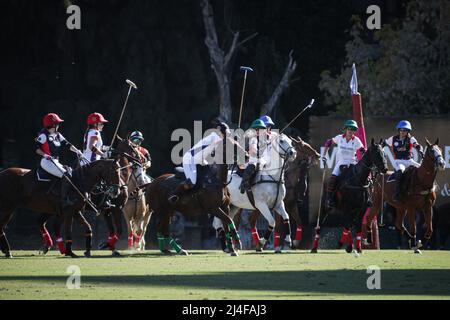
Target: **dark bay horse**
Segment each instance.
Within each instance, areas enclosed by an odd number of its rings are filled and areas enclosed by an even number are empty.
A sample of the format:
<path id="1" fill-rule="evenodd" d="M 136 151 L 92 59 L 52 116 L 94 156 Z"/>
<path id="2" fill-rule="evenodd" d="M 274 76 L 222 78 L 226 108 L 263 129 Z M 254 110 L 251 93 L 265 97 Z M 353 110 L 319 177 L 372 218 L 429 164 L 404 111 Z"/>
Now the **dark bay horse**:
<path id="1" fill-rule="evenodd" d="M 296 235 L 293 243 L 293 247 L 299 247 L 302 237 L 302 223 L 298 207 L 298 200 L 306 195 L 307 189 L 308 170 L 312 165 L 316 165 L 321 155 L 311 146 L 299 137 L 297 139 L 290 137 L 293 145 L 297 152 L 297 156 L 294 161 L 288 163 L 286 168 L 285 177 L 286 195 L 284 199 L 285 206 L 290 218 L 294 220 L 296 224 Z M 252 230 L 252 236 L 258 252 L 262 250 L 259 244 L 259 235 L 256 226 L 257 220 L 261 214 L 258 210 L 254 210 L 249 219 L 250 226 Z M 283 238 L 281 231 L 282 222 L 281 215 L 276 214 L 275 240 L 274 246 L 279 253 L 280 248 L 280 239 Z M 239 228 L 242 209 L 235 216 L 236 227 Z"/>
<path id="2" fill-rule="evenodd" d="M 0 172 L 0 248 L 7 257 L 12 257 L 10 247 L 5 234 L 4 229 L 10 220 L 14 212 L 18 208 L 25 208 L 36 212 L 54 215 L 61 215 L 64 219 L 64 233 L 66 245 L 65 252 L 66 256 L 77 257 L 72 251 L 72 224 L 73 218 L 79 214 L 83 210 L 85 203 L 83 199 L 77 195 L 77 199 L 73 205 L 61 209 L 60 195 L 53 190 L 60 190 L 59 186 L 60 180 L 51 188 L 52 183 L 44 182 L 39 182 L 37 179 L 36 170 L 32 170 L 20 168 L 10 168 Z M 111 188 L 110 194 L 114 197 L 118 197 L 120 186 L 119 163 L 113 160 L 101 160 L 74 170 L 71 178 L 82 192 L 90 192 L 94 187 L 98 183 L 102 180 L 106 181 Z M 87 231 L 92 239 L 92 230 L 87 230 Z M 90 251 L 88 246 L 86 250 L 89 255 Z"/>
<path id="3" fill-rule="evenodd" d="M 400 200 L 396 202 L 393 198 L 395 187 L 395 181 L 392 181 L 388 178 L 378 177 L 377 181 L 374 188 L 373 196 L 374 206 L 368 218 L 367 225 L 370 226 L 372 221 L 381 208 L 383 200 L 397 209 L 396 219 L 396 228 L 400 242 L 403 234 L 406 233 L 410 239 L 411 246 L 417 254 L 420 252 L 416 237 L 417 232 L 416 223 L 416 210 L 423 210 L 425 221 L 427 228 L 424 237 L 427 242 L 431 238 L 433 231 L 433 225 L 432 221 L 433 211 L 433 206 L 436 200 L 436 194 L 435 181 L 438 172 L 445 169 L 445 164 L 439 144 L 438 138 L 433 145 L 426 139 L 427 148 L 420 167 L 418 168 L 411 166 L 402 174 L 406 175 L 402 181 L 404 184 L 403 188 L 405 191 Z M 403 221 L 407 213 L 410 224 L 410 228 L 409 233 L 403 225 Z M 381 193 L 384 188 L 384 194 Z"/>
<path id="4" fill-rule="evenodd" d="M 345 242 L 341 245 L 347 245 L 346 251 L 350 253 L 353 249 L 353 239 L 351 235 L 352 229 L 357 232 L 356 249 L 357 254 L 362 252 L 362 225 L 363 217 L 367 209 L 368 205 L 370 185 L 369 177 L 371 173 L 378 172 L 384 173 L 388 171 L 387 162 L 381 144 L 376 144 L 373 138 L 371 143 L 359 162 L 356 164 L 342 170 L 339 179 L 337 191 L 337 211 L 343 214 L 344 222 L 344 229 L 349 235 L 345 238 Z M 316 253 L 318 248 L 318 242 L 321 229 L 317 229 L 312 251 L 312 253 Z"/>
<path id="5" fill-rule="evenodd" d="M 150 208 L 153 212 L 153 216 L 159 217 L 159 222 L 157 226 L 159 250 L 164 253 L 170 252 L 165 248 L 168 244 L 179 254 L 187 255 L 189 253 L 182 249 L 180 245 L 170 236 L 169 228 L 171 218 L 176 211 L 187 217 L 192 217 L 209 214 L 213 215 L 221 220 L 226 230 L 227 240 L 227 244 L 232 256 L 237 256 L 232 239 L 236 241 L 240 245 L 240 240 L 237 230 L 233 221 L 228 215 L 230 208 L 230 194 L 226 186 L 227 182 L 228 166 L 225 164 L 216 164 L 201 168 L 208 171 L 203 178 L 203 186 L 199 189 L 187 191 L 176 204 L 171 204 L 168 200 L 170 193 L 185 179 L 174 174 L 165 174 L 155 179 L 146 189 L 146 200 Z"/>

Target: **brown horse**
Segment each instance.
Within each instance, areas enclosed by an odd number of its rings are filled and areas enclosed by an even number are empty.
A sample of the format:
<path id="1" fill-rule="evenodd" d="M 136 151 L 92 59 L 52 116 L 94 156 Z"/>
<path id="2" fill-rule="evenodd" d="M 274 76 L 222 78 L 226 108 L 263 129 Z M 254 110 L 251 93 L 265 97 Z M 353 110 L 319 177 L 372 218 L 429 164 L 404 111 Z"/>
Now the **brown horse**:
<path id="1" fill-rule="evenodd" d="M 112 152 L 112 156 L 120 165 L 121 180 L 120 195 L 111 200 L 114 207 L 107 209 L 98 209 L 106 222 L 109 232 L 108 240 L 104 246 L 112 251 L 114 256 L 120 255 L 115 249 L 115 245 L 120 238 L 122 233 L 121 218 L 123 211 L 123 207 L 128 199 L 128 193 L 127 184 L 130 179 L 131 171 L 138 161 L 138 154 L 134 147 L 130 144 L 129 140 L 124 140 L 118 137 L 119 142 L 117 148 Z M 53 245 L 52 239 L 46 227 L 48 219 L 54 215 L 42 214 L 38 221 L 44 242 L 42 253 L 45 254 L 50 250 Z M 74 217 L 85 229 L 86 250 L 85 255 L 89 258 L 92 245 L 92 227 L 86 219 L 81 211 L 75 213 Z M 61 233 L 62 226 L 64 222 L 64 218 L 61 214 L 55 221 L 54 226 L 57 245 L 61 254 L 65 254 L 65 248 Z M 96 186 L 91 193 L 92 202 L 98 207 L 104 201 L 108 194 L 107 190 L 101 190 L 108 187 L 103 183 L 102 187 Z"/>
<path id="2" fill-rule="evenodd" d="M 10 168 L 0 172 L 0 248 L 7 257 L 12 257 L 10 247 L 5 234 L 4 229 L 10 220 L 16 208 L 25 208 L 37 212 L 56 215 L 60 214 L 64 216 L 64 224 L 66 243 L 66 256 L 77 257 L 71 250 L 72 244 L 72 223 L 74 216 L 84 208 L 86 201 L 77 195 L 75 204 L 61 209 L 60 200 L 60 195 L 52 190 L 59 190 L 59 180 L 50 191 L 49 188 L 53 184 L 45 182 L 39 182 L 36 174 L 36 170 L 31 170 L 19 168 Z M 90 192 L 98 182 L 102 180 L 106 181 L 111 188 L 110 192 L 113 197 L 118 197 L 120 185 L 119 163 L 113 160 L 101 160 L 77 169 L 73 171 L 72 179 L 82 192 Z"/>
<path id="3" fill-rule="evenodd" d="M 318 160 L 320 159 L 320 155 L 312 146 L 305 142 L 299 136 L 297 139 L 290 137 L 293 145 L 297 152 L 297 157 L 293 162 L 289 162 L 286 169 L 285 176 L 286 195 L 284 199 L 284 203 L 290 219 L 294 219 L 296 226 L 296 236 L 293 242 L 293 246 L 298 248 L 302 239 L 302 223 L 298 208 L 298 199 L 306 195 L 307 187 L 307 173 L 310 166 L 318 164 Z M 257 220 L 261 214 L 258 210 L 254 210 L 249 218 L 249 222 L 252 230 L 252 236 L 258 252 L 263 249 L 259 246 L 259 235 L 256 226 Z M 280 247 L 281 231 L 282 222 L 281 215 L 276 214 L 275 241 L 274 245 L 276 252 L 280 252 Z M 240 209 L 235 218 L 236 227 L 239 228 L 242 210 Z"/>
<path id="4" fill-rule="evenodd" d="M 187 251 L 183 250 L 170 235 L 169 231 L 170 221 L 173 214 L 177 211 L 187 217 L 193 217 L 206 214 L 211 214 L 220 219 L 225 227 L 227 236 L 227 244 L 232 256 L 237 256 L 232 239 L 238 242 L 240 247 L 240 239 L 233 221 L 228 215 L 230 208 L 230 196 L 227 186 L 226 188 L 228 168 L 226 164 L 215 164 L 201 168 L 206 171 L 203 178 L 203 186 L 199 189 L 190 190 L 185 193 L 176 204 L 172 204 L 167 200 L 171 193 L 184 179 L 184 175 L 166 174 L 159 177 L 152 182 L 146 189 L 146 200 L 150 208 L 153 212 L 153 216 L 159 217 L 159 222 L 157 227 L 159 248 L 162 253 L 170 253 L 166 248 L 168 243 L 179 254 L 188 255 Z"/>
<path id="5" fill-rule="evenodd" d="M 398 233 L 400 242 L 403 234 L 406 232 L 411 242 L 411 246 L 417 254 L 420 252 L 416 237 L 416 210 L 423 210 L 427 229 L 424 236 L 427 242 L 431 237 L 433 232 L 432 218 L 433 212 L 433 206 L 436 200 L 435 180 L 438 172 L 445 169 L 445 164 L 439 144 L 439 138 L 433 145 L 426 139 L 427 148 L 420 168 L 410 167 L 405 171 L 403 180 L 405 193 L 399 201 L 395 201 L 393 197 L 395 189 L 395 181 L 389 181 L 389 178 L 379 177 L 374 187 L 373 198 L 374 206 L 368 218 L 367 225 L 370 226 L 374 216 L 378 213 L 382 205 L 383 199 L 397 209 L 396 218 L 396 229 Z M 403 225 L 403 221 L 407 213 L 410 225 L 409 233 Z M 368 237 L 371 237 L 369 232 Z"/>

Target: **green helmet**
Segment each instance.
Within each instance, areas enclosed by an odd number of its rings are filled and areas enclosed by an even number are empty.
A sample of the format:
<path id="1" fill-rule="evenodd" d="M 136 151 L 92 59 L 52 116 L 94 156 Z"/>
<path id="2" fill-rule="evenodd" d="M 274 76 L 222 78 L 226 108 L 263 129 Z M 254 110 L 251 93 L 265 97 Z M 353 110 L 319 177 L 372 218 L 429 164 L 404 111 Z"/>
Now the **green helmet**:
<path id="1" fill-rule="evenodd" d="M 357 122 L 353 120 L 349 120 L 345 122 L 344 126 L 344 130 L 348 128 L 356 130 L 360 129 L 358 127 L 358 126 Z"/>
<path id="2" fill-rule="evenodd" d="M 265 124 L 261 119 L 258 119 L 254 121 L 253 122 L 251 125 L 251 129 L 265 129 L 267 128 Z"/>
<path id="3" fill-rule="evenodd" d="M 130 136 L 130 140 L 138 140 L 143 141 L 144 139 L 143 134 L 139 131 L 135 131 L 133 132 L 132 132 Z"/>

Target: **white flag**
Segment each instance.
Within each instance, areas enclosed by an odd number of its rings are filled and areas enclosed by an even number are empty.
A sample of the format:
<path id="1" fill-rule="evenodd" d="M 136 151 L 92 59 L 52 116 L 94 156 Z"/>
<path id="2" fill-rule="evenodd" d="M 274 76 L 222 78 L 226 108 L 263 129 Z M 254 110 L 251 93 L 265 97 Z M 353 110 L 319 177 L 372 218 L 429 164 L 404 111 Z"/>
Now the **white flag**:
<path id="1" fill-rule="evenodd" d="M 358 83 L 356 69 L 355 63 L 353 63 L 352 70 L 352 78 L 350 84 L 351 93 L 352 95 L 356 95 L 359 94 L 358 91 Z"/>

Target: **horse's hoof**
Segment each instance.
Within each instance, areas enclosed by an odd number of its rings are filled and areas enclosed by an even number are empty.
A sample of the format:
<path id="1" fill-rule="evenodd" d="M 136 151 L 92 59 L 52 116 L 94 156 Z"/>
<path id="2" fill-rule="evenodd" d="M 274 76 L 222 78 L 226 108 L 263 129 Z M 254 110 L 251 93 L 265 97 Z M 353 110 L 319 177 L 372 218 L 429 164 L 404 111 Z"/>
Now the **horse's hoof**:
<path id="1" fill-rule="evenodd" d="M 282 253 L 281 249 L 276 249 L 274 253 L 277 254 L 281 254 Z"/>
<path id="2" fill-rule="evenodd" d="M 361 251 L 358 252 L 356 249 L 354 252 L 355 259 L 356 258 L 360 257 L 361 253 Z"/>
<path id="3" fill-rule="evenodd" d="M 46 255 L 48 252 L 49 251 L 51 250 L 51 247 L 44 246 L 42 249 L 42 251 L 40 252 L 42 255 Z"/>
<path id="4" fill-rule="evenodd" d="M 115 249 L 112 253 L 112 256 L 115 257 L 119 257 L 122 255 L 116 250 Z"/>
<path id="5" fill-rule="evenodd" d="M 420 249 L 416 248 L 414 251 L 415 254 L 421 254 L 422 253 Z"/>
<path id="6" fill-rule="evenodd" d="M 189 255 L 188 251 L 184 250 L 181 250 L 179 254 L 179 255 L 188 256 L 189 256 Z"/>
<path id="7" fill-rule="evenodd" d="M 84 255 L 86 258 L 91 258 L 92 256 L 90 251 L 86 251 L 85 250 Z"/>
<path id="8" fill-rule="evenodd" d="M 13 259 L 13 257 L 11 253 L 9 252 L 5 254 L 5 258 L 9 259 Z"/>
<path id="9" fill-rule="evenodd" d="M 230 253 L 230 250 L 227 248 L 226 248 L 222 250 L 224 251 L 222 252 L 226 253 Z"/>
<path id="10" fill-rule="evenodd" d="M 165 249 L 160 251 L 162 252 L 160 253 L 162 253 L 166 255 L 170 255 L 173 253 L 169 250 Z"/>
<path id="11" fill-rule="evenodd" d="M 71 251 L 70 252 L 66 252 L 65 255 L 66 257 L 77 258 L 79 257 L 74 253 Z"/>
<path id="12" fill-rule="evenodd" d="M 254 250 L 257 252 L 263 252 L 263 249 L 260 247 L 258 247 Z"/>
<path id="13" fill-rule="evenodd" d="M 310 252 L 311 253 L 316 254 L 314 253 L 318 253 L 318 249 L 316 248 L 312 248 Z"/>
<path id="14" fill-rule="evenodd" d="M 348 245 L 345 250 L 347 253 L 352 253 L 353 251 L 353 245 Z"/>
<path id="15" fill-rule="evenodd" d="M 420 240 L 418 240 L 417 243 L 417 248 L 419 249 L 423 247 L 422 241 Z"/>
<path id="16" fill-rule="evenodd" d="M 233 251 L 232 253 L 231 251 L 231 256 L 236 257 L 238 257 L 239 256 L 237 252 Z"/>

